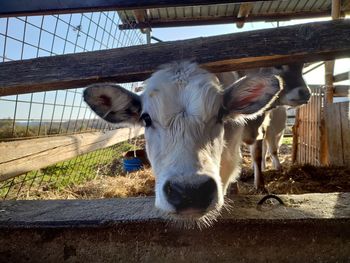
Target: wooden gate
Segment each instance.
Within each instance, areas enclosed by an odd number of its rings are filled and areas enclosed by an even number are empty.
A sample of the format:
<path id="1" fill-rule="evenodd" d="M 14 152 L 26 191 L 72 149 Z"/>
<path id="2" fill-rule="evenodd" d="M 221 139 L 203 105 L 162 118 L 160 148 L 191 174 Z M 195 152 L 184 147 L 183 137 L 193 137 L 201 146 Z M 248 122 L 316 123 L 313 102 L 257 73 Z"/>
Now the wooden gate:
<path id="1" fill-rule="evenodd" d="M 323 162 L 321 162 L 322 143 L 321 143 L 323 134 L 322 129 L 322 120 L 323 104 L 324 92 L 322 87 L 312 89 L 312 95 L 309 103 L 297 109 L 296 112 L 295 124 L 293 128 L 293 162 L 296 162 L 300 164 L 304 164 L 308 163 L 314 165 L 319 165 Z"/>
<path id="2" fill-rule="evenodd" d="M 329 164 L 335 165 L 346 166 L 350 166 L 350 111 L 349 113 L 350 102 L 341 102 L 327 105 L 325 112 L 327 121 L 325 122 L 327 133 L 327 138 L 329 157 L 328 155 Z"/>
<path id="3" fill-rule="evenodd" d="M 329 165 L 350 166 L 350 115 L 349 110 L 350 106 L 350 102 L 342 102 L 326 104 L 324 100 L 324 87 L 312 88 L 312 96 L 309 103 L 297 109 L 296 114 L 295 124 L 293 128 L 293 154 L 292 161 L 301 164 L 311 164 L 316 166 L 323 165 Z"/>

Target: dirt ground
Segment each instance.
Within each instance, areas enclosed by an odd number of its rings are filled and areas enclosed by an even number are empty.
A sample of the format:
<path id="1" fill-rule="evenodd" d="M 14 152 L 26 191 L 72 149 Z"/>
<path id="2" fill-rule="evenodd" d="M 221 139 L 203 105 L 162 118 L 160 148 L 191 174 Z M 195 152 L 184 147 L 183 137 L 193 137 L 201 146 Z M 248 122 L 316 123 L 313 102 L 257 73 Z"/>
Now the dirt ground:
<path id="1" fill-rule="evenodd" d="M 283 171 L 275 171 L 271 169 L 271 162 L 267 161 L 267 169 L 264 174 L 266 188 L 269 193 L 282 194 L 299 194 L 315 192 L 323 193 L 328 192 L 350 192 L 350 169 L 341 167 L 314 167 L 309 165 L 299 166 L 292 165 L 290 160 L 291 152 L 291 146 L 283 144 L 280 149 L 280 159 L 283 167 Z M 155 179 L 150 168 L 146 168 L 136 172 L 126 174 L 122 172 L 121 160 L 115 160 L 112 164 L 105 167 L 99 176 L 95 179 L 83 185 L 76 186 L 69 190 L 70 194 L 70 198 L 104 198 L 119 197 L 142 196 L 154 195 L 154 189 Z M 252 194 L 256 193 L 253 186 L 253 175 L 249 153 L 243 148 L 242 173 L 238 185 L 239 194 Z"/>
<path id="2" fill-rule="evenodd" d="M 267 169 L 264 173 L 265 187 L 269 193 L 282 194 L 324 193 L 331 192 L 350 192 L 350 169 L 343 167 L 315 167 L 311 165 L 293 165 L 291 161 L 291 145 L 282 144 L 280 148 L 280 152 L 279 156 L 283 167 L 283 171 L 277 171 L 272 169 L 271 161 L 267 161 Z M 242 167 L 242 173 L 238 182 L 238 187 L 240 194 L 251 194 L 255 192 L 253 185 L 253 172 L 251 168 L 251 159 L 248 153 L 244 151 Z"/>

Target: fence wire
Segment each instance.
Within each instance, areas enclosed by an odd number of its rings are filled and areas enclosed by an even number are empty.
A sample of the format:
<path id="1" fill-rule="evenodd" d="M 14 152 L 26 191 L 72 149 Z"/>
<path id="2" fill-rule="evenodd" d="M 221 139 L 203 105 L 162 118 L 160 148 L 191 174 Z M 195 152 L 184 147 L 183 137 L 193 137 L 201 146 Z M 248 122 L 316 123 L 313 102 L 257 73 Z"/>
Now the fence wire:
<path id="1" fill-rule="evenodd" d="M 121 31 L 117 28 L 120 21 L 117 11 L 73 14 L 64 14 L 7 18 L 0 18 L 0 62 L 29 59 L 38 57 L 92 51 L 144 44 L 145 36 L 138 30 L 129 30 Z M 94 114 L 82 100 L 82 88 L 75 89 L 40 92 L 0 97 L 0 142 L 26 138 L 34 138 L 67 134 L 72 134 L 100 130 L 108 130 L 113 128 Z M 7 199 L 25 198 L 21 190 L 26 189 L 26 196 L 34 186 L 38 188 L 52 184 L 52 180 L 64 180 L 74 182 L 82 181 L 83 175 L 78 176 L 72 171 L 88 169 L 85 166 L 92 162 L 95 168 L 97 162 L 104 162 L 113 151 L 113 147 L 87 154 L 48 168 L 28 173 L 0 183 L 0 198 Z M 132 83 L 121 85 L 131 90 L 138 84 Z"/>
<path id="2" fill-rule="evenodd" d="M 12 18 L 0 18 L 0 61 L 4 62 L 8 61 L 34 58 L 44 56 L 50 56 L 106 49 L 143 44 L 145 38 L 139 30 L 132 30 L 122 31 L 118 30 L 119 18 L 117 12 L 95 12 L 91 13 L 20 17 Z M 82 98 L 82 88 L 67 90 L 59 90 L 0 97 L 0 140 L 11 140 L 26 137 L 41 137 L 50 135 L 80 133 L 85 131 L 109 129 L 108 124 L 102 121 L 88 109 Z M 133 83 L 123 85 L 131 90 Z"/>

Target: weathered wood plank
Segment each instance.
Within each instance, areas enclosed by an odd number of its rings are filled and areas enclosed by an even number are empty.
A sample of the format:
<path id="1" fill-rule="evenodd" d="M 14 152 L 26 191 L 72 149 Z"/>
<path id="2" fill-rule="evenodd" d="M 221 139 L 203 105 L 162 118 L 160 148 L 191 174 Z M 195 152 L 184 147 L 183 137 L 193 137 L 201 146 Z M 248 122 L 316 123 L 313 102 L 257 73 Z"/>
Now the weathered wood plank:
<path id="1" fill-rule="evenodd" d="M 108 147 L 120 142 L 125 141 L 135 136 L 134 131 L 127 128 L 104 132 L 94 132 L 74 135 L 70 135 L 53 137 L 0 143 L 0 152 L 5 154 L 0 154 L 0 181 L 3 181 L 29 171 L 40 169 L 62 161 L 70 159 L 79 155 L 94 151 L 100 149 Z"/>
<path id="2" fill-rule="evenodd" d="M 350 99 L 350 86 L 344 85 L 337 85 L 336 87 L 335 85 L 334 92 L 334 97 L 349 97 Z"/>
<path id="3" fill-rule="evenodd" d="M 344 165 L 343 155 L 342 134 L 341 122 L 340 113 L 340 103 L 336 103 L 332 104 L 328 104 L 325 108 L 326 112 L 326 120 L 327 138 L 328 152 L 328 156 L 329 164 L 333 165 L 337 165 L 341 166 Z"/>
<path id="4" fill-rule="evenodd" d="M 72 0 L 52 0 L 48 1 L 38 0 L 33 0 L 29 1 L 25 0 L 12 0 L 10 1 L 0 1 L 0 16 L 12 16 L 35 15 L 42 15 L 62 13 L 68 13 L 87 12 L 96 11 L 119 10 L 133 10 L 137 9 L 160 8 L 168 7 L 187 6 L 206 5 L 251 2 L 259 2 L 265 0 L 216 0 L 212 1 L 204 0 L 130 0 L 126 1 L 120 0 L 86 0 L 82 1 Z"/>
<path id="5" fill-rule="evenodd" d="M 21 61 L 0 63 L 0 96 L 58 89 L 63 89 L 79 87 L 92 83 L 105 81 L 124 82 L 140 81 L 146 78 L 162 64 L 181 59 L 192 59 L 211 71 L 218 72 L 288 63 L 298 61 L 308 62 L 339 58 L 348 56 L 350 51 L 350 20 L 313 23 L 240 33 L 178 41 L 100 51 L 40 58 Z"/>
<path id="6" fill-rule="evenodd" d="M 154 220 L 164 220 L 161 212 L 154 207 L 154 197 L 140 198 L 123 198 L 91 200 L 66 200 L 4 201 L 0 203 L 0 207 L 3 212 L 0 212 L 0 229 L 4 228 L 37 227 L 43 228 L 50 227 L 99 227 L 120 222 L 136 222 Z M 338 193 L 318 194 L 286 195 L 280 195 L 280 198 L 285 202 L 286 206 L 279 205 L 271 206 L 263 212 L 257 208 L 257 204 L 263 196 L 258 195 L 254 196 L 235 196 L 230 212 L 223 211 L 222 220 L 242 221 L 253 220 L 257 221 L 264 220 L 292 220 L 319 219 L 336 219 L 345 218 L 350 220 L 350 193 Z"/>
<path id="7" fill-rule="evenodd" d="M 334 89 L 333 82 L 334 84 L 333 78 L 335 61 L 333 60 L 331 61 L 326 61 L 325 64 L 325 85 L 326 89 L 325 93 L 326 103 L 333 103 L 333 97 Z"/>
<path id="8" fill-rule="evenodd" d="M 350 79 L 350 72 L 345 72 L 338 74 L 334 76 L 334 82 L 338 82 L 348 80 Z"/>
<path id="9" fill-rule="evenodd" d="M 97 263 L 112 262 L 232 262 L 243 263 L 252 262 L 257 263 L 268 262 L 272 263 L 293 262 L 347 262 L 350 257 L 350 197 L 348 193 L 286 195 L 281 197 L 288 206 L 269 206 L 263 211 L 257 210 L 256 205 L 261 196 L 236 196 L 229 213 L 218 220 L 212 227 L 204 229 L 182 228 L 163 219 L 154 206 L 154 198 L 140 198 L 89 200 L 21 201 L 4 201 L 0 203 L 0 262 L 37 262 L 44 258 L 46 262 L 93 262 Z"/>
<path id="10" fill-rule="evenodd" d="M 341 102 L 343 103 L 339 103 L 340 109 L 341 134 L 342 134 L 343 157 L 344 165 L 350 167 L 350 102 Z"/>

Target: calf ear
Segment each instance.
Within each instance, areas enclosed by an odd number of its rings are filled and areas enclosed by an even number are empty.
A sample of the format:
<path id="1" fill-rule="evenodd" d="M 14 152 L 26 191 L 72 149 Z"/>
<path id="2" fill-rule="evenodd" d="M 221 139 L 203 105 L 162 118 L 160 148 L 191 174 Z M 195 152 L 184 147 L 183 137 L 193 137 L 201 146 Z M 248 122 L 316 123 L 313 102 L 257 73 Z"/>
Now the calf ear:
<path id="1" fill-rule="evenodd" d="M 266 109 L 277 99 L 279 94 L 283 87 L 283 82 L 281 78 L 274 75 L 258 74 L 249 75 L 239 80 L 233 84 L 229 88 L 225 90 L 224 97 L 224 107 L 228 113 L 249 115 L 254 114 L 258 114 L 262 112 Z"/>
<path id="2" fill-rule="evenodd" d="M 84 91 L 83 96 L 85 101 L 91 108 L 96 114 L 105 120 L 112 123 L 129 123 L 136 124 L 139 120 L 141 109 L 141 104 L 140 97 L 136 94 L 129 91 L 120 86 L 109 83 L 100 83 L 88 86 Z"/>

